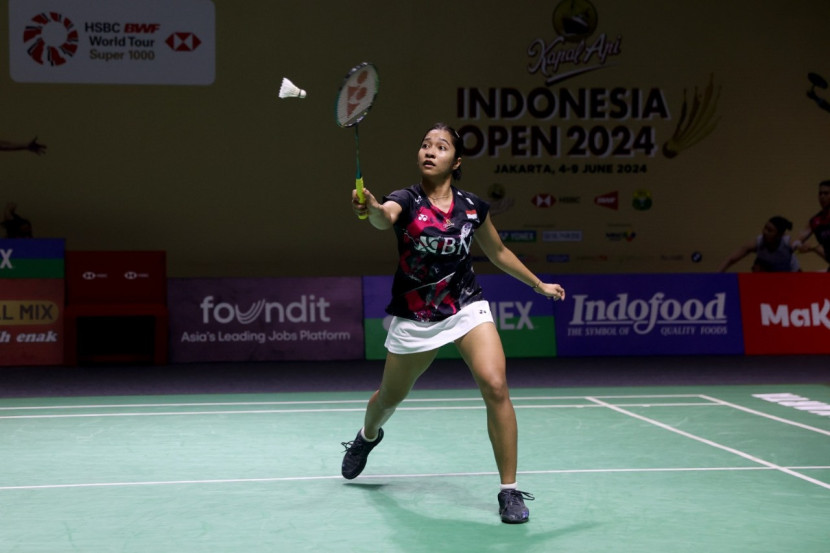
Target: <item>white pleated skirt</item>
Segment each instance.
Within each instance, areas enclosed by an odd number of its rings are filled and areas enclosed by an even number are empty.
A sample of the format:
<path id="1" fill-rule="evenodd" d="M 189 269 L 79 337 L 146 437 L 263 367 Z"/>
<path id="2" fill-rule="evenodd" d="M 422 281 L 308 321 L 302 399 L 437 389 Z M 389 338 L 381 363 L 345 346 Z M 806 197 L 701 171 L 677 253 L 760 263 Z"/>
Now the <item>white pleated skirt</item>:
<path id="1" fill-rule="evenodd" d="M 421 322 L 399 317 L 392 317 L 385 344 L 386 349 L 390 352 L 398 354 L 416 353 L 430 351 L 457 340 L 482 323 L 494 322 L 490 309 L 489 302 L 482 300 L 473 303 L 461 309 L 458 313 L 441 321 L 433 322 Z"/>

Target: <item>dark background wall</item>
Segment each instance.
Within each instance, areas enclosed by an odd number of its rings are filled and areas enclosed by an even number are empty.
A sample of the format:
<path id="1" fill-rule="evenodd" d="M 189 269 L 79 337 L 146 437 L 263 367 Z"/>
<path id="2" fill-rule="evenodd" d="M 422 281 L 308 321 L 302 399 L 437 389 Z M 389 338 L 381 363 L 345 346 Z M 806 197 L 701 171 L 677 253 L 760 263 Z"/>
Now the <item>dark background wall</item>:
<path id="1" fill-rule="evenodd" d="M 68 249 L 166 249 L 170 276 L 303 276 L 389 273 L 395 262 L 393 239 L 354 219 L 348 204 L 354 173 L 353 133 L 335 126 L 332 105 L 342 77 L 356 63 L 372 60 L 381 72 L 381 93 L 361 129 L 361 153 L 367 186 L 378 194 L 416 182 L 415 152 L 422 133 L 436 119 L 465 129 L 467 144 L 480 152 L 465 160 L 462 186 L 494 201 L 496 226 L 536 272 L 712 272 L 733 249 L 754 237 L 770 215 L 784 215 L 801 227 L 817 209 L 817 182 L 829 178 L 830 115 L 807 97 L 810 71 L 830 78 L 827 25 L 830 3 L 819 0 L 770 1 L 576 2 L 577 11 L 594 18 L 585 34 L 562 42 L 562 6 L 556 2 L 524 1 L 517 3 L 462 0 L 429 6 L 414 2 L 215 2 L 215 80 L 203 85 L 47 83 L 12 80 L 9 55 L 0 56 L 0 139 L 25 142 L 35 136 L 49 148 L 44 157 L 18 152 L 0 152 L 0 202 L 16 201 L 39 237 L 66 237 Z M 696 121 L 712 131 L 667 157 L 662 148 L 681 125 L 684 99 L 690 116 L 696 93 L 703 100 L 711 84 L 710 111 Z M 283 75 L 309 91 L 305 100 L 279 100 L 276 93 Z M 19 39 L 20 28 L 10 28 L 9 2 L 4 2 L 0 23 L 8 45 Z M 806 270 L 821 270 L 827 266 L 812 254 L 801 259 Z M 537 136 L 558 137 L 554 152 L 540 147 Z M 556 53 L 578 52 L 582 57 L 552 65 Z M 564 97 L 590 99 L 566 111 Z M 607 56 L 587 55 L 591 46 L 607 46 Z M 534 110 L 518 108 L 535 97 Z M 72 3 L 53 3 L 70 14 Z M 616 210 L 602 200 L 617 197 Z M 551 207 L 536 207 L 547 197 Z"/>

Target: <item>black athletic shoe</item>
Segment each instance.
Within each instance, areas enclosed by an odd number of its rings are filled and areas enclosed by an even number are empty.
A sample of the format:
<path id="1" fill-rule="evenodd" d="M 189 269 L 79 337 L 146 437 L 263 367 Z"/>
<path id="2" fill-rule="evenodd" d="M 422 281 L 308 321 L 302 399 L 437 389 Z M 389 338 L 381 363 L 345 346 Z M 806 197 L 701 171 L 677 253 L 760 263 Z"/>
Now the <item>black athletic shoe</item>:
<path id="1" fill-rule="evenodd" d="M 502 490 L 498 495 L 499 507 L 499 511 L 503 523 L 526 523 L 529 519 L 529 509 L 524 505 L 524 500 L 535 500 L 534 496 L 529 493 L 513 489 Z"/>
<path id="2" fill-rule="evenodd" d="M 354 440 L 349 442 L 342 442 L 342 445 L 346 448 L 344 457 L 342 462 L 341 471 L 344 478 L 349 479 L 354 479 L 362 472 L 366 465 L 368 456 L 372 449 L 380 443 L 384 434 L 381 428 L 375 441 L 369 442 L 363 439 L 360 430 Z"/>

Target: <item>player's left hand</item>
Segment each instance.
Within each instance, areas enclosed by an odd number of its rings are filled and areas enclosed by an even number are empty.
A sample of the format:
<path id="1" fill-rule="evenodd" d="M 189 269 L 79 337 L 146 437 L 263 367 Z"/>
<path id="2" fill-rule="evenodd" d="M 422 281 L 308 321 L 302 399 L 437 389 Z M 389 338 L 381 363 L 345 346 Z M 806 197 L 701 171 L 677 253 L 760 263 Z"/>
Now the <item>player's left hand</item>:
<path id="1" fill-rule="evenodd" d="M 555 283 L 548 283 L 542 282 L 534 289 L 539 293 L 555 301 L 558 300 L 564 300 L 566 296 L 564 288 L 560 285 Z"/>

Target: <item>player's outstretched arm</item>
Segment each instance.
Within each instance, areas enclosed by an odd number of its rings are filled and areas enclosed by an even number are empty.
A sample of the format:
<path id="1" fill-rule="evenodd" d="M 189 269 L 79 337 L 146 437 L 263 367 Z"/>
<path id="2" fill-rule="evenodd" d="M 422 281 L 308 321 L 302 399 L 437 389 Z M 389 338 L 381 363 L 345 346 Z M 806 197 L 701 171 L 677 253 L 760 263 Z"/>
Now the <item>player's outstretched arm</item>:
<path id="1" fill-rule="evenodd" d="M 508 248 L 502 242 L 488 215 L 484 222 L 476 232 L 475 237 L 488 259 L 501 270 L 526 284 L 538 293 L 555 300 L 565 299 L 565 291 L 560 284 L 552 283 L 545 283 L 540 279 Z"/>
<path id="2" fill-rule="evenodd" d="M 725 272 L 730 267 L 757 249 L 757 245 L 754 240 L 744 244 L 737 249 L 726 259 L 722 263 L 718 268 L 718 272 Z"/>
<path id="3" fill-rule="evenodd" d="M 27 143 L 17 143 L 0 140 L 0 151 L 18 151 L 27 150 L 39 155 L 44 154 L 46 149 L 45 145 L 39 143 L 36 137 Z"/>

